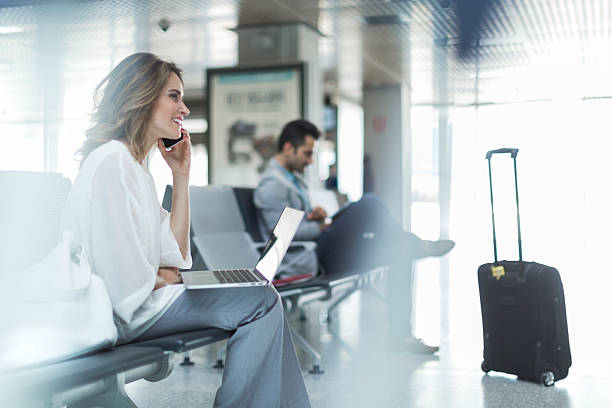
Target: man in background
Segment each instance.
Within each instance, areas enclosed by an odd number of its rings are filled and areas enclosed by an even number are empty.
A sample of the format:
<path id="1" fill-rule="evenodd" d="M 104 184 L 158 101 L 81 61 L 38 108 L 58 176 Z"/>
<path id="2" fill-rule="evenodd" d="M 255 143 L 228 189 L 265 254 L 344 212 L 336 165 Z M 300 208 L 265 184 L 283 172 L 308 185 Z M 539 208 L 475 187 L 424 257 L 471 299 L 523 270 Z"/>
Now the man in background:
<path id="1" fill-rule="evenodd" d="M 332 221 L 328 223 L 328 214 L 321 207 L 312 207 L 309 198 L 307 185 L 303 177 L 305 167 L 312 164 L 315 140 L 320 136 L 320 131 L 311 123 L 305 120 L 295 120 L 285 125 L 280 134 L 276 153 L 262 177 L 254 195 L 254 201 L 264 236 L 269 235 L 285 206 L 296 208 L 305 211 L 307 215 L 299 226 L 294 239 L 301 241 L 316 241 L 316 249 L 304 249 L 287 261 L 297 274 L 316 271 L 318 262 L 327 275 L 333 275 L 349 271 L 360 272 L 383 266 L 390 266 L 389 281 L 389 300 L 390 315 L 389 345 L 395 350 L 405 349 L 420 353 L 435 353 L 439 347 L 428 346 L 413 336 L 411 324 L 412 296 L 412 279 L 406 279 L 406 275 L 411 273 L 413 260 L 430 256 L 441 256 L 453 248 L 455 242 L 448 240 L 426 241 L 402 229 L 399 223 L 392 217 L 384 204 L 372 194 L 365 194 L 359 201 L 348 204 L 332 216 Z M 402 282 L 402 288 L 397 288 L 396 282 Z"/>

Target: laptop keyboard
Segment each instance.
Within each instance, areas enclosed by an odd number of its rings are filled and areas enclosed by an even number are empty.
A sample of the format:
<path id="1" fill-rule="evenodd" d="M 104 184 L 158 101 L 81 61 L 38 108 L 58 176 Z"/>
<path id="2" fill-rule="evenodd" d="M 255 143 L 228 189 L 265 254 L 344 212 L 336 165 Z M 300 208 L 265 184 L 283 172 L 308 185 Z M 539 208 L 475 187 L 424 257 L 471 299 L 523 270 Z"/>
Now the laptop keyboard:
<path id="1" fill-rule="evenodd" d="M 252 282 L 258 282 L 259 280 L 250 270 L 246 269 L 235 269 L 231 270 L 223 270 L 213 271 L 214 276 L 218 279 L 220 283 L 229 283 Z"/>

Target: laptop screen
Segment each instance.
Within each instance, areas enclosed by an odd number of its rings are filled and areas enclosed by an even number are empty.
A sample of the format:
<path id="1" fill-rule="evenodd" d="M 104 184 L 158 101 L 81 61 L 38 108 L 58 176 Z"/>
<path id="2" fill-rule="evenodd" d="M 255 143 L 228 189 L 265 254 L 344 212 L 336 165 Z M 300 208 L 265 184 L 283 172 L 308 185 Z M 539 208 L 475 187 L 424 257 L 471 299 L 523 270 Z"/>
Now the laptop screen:
<path id="1" fill-rule="evenodd" d="M 270 282 L 276 273 L 302 219 L 305 212 L 287 207 L 283 211 L 263 250 L 262 255 L 255 268 Z"/>

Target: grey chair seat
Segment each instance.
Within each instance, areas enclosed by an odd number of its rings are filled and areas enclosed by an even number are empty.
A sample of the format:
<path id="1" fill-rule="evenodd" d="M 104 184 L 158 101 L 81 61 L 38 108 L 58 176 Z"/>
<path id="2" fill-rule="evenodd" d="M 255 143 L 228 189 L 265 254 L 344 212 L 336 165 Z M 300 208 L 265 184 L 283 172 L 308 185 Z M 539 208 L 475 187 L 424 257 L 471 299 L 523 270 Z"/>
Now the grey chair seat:
<path id="1" fill-rule="evenodd" d="M 157 347 L 139 347 L 128 345 L 116 347 L 90 355 L 83 356 L 60 362 L 34 368 L 8 373 L 0 377 L 3 389 L 10 392 L 13 401 L 25 396 L 29 399 L 33 398 L 33 394 L 38 397 L 77 387 L 86 384 L 91 383 L 112 375 L 161 361 L 166 357 L 165 351 Z M 8 395 L 2 395 L 3 401 Z"/>

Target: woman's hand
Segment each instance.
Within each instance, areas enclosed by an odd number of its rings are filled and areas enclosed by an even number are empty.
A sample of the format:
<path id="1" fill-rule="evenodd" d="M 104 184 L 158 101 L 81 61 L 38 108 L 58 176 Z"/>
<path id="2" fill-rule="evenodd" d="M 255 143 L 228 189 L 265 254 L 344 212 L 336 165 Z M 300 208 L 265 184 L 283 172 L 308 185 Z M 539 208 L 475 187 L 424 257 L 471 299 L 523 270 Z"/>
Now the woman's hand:
<path id="1" fill-rule="evenodd" d="M 189 195 L 189 177 L 191 158 L 191 142 L 189 133 L 183 127 L 181 131 L 185 140 L 171 147 L 170 151 L 166 151 L 162 141 L 158 139 L 158 147 L 164 159 L 172 170 L 173 187 L 172 196 L 172 210 L 170 216 L 170 228 L 179 246 L 183 259 L 187 259 L 187 253 L 189 249 L 189 232 L 190 218 Z"/>
<path id="2" fill-rule="evenodd" d="M 172 267 L 160 267 L 157 274 L 156 279 L 155 285 L 153 290 L 156 290 L 165 286 L 174 284 L 178 284 L 182 283 L 182 278 L 178 268 Z"/>
<path id="3" fill-rule="evenodd" d="M 174 176 L 183 176 L 187 177 L 189 176 L 191 160 L 191 141 L 188 131 L 182 128 L 181 131 L 184 140 L 171 147 L 169 151 L 167 151 L 160 138 L 158 141 L 158 148 L 162 156 L 170 168 Z"/>

